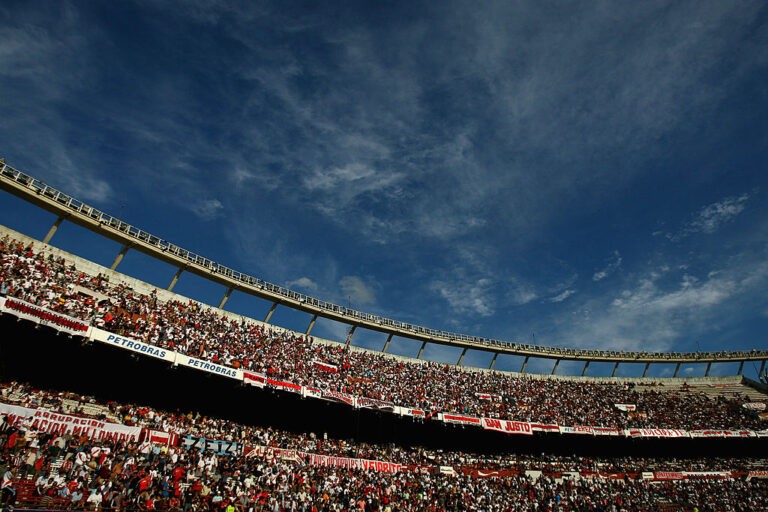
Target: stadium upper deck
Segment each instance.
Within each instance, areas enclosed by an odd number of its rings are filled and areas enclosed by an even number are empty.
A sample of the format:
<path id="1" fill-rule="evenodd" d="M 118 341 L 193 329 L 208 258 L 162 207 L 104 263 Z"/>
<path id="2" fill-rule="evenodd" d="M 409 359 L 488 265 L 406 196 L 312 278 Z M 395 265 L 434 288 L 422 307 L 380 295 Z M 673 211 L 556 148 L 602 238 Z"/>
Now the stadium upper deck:
<path id="1" fill-rule="evenodd" d="M 115 270 L 129 249 L 133 249 L 170 264 L 178 269 L 167 289 L 171 292 L 183 271 L 190 272 L 225 286 L 227 290 L 217 307 L 223 308 L 232 292 L 236 290 L 270 301 L 272 305 L 264 321 L 268 323 L 279 305 L 302 311 L 313 315 L 305 334 L 310 334 L 318 316 L 343 323 L 351 327 L 344 344 L 349 345 L 357 327 L 388 334 L 383 350 L 387 351 L 394 335 L 422 342 L 417 358 L 421 358 L 427 343 L 459 347 L 463 350 L 456 364 L 461 365 L 468 349 L 494 353 L 490 366 L 492 370 L 499 355 L 506 354 L 525 357 L 520 372 L 525 373 L 530 357 L 554 360 L 552 375 L 556 372 L 562 360 L 585 361 L 581 375 L 586 375 L 591 362 L 609 362 L 614 364 L 611 376 L 615 376 L 621 363 L 645 363 L 643 377 L 647 376 L 650 365 L 656 363 L 675 364 L 674 377 L 678 376 L 682 363 L 706 363 L 705 377 L 709 375 L 713 363 L 740 362 L 738 373 L 742 374 L 744 361 L 761 361 L 759 375 L 764 373 L 768 350 L 679 353 L 674 351 L 661 353 L 572 349 L 501 341 L 431 329 L 378 316 L 327 302 L 268 282 L 231 269 L 173 244 L 88 205 L 2 162 L 0 166 L 0 187 L 17 196 L 57 215 L 57 219 L 42 242 L 48 243 L 64 219 L 72 222 L 123 245 L 110 268 Z"/>

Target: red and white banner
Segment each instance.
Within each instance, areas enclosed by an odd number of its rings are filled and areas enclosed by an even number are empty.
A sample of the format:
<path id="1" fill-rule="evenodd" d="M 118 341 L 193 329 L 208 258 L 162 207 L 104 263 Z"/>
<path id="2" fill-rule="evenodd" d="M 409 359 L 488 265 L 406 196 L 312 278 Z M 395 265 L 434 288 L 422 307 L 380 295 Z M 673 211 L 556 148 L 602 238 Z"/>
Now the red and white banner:
<path id="1" fill-rule="evenodd" d="M 119 424 L 53 412 L 42 408 L 31 408 L 16 406 L 0 403 L 0 412 L 8 415 L 7 421 L 11 424 L 20 424 L 31 430 L 53 434 L 67 434 L 75 436 L 84 436 L 94 440 L 110 440 L 135 442 L 139 440 L 141 433 L 141 427 L 131 427 Z"/>
<path id="2" fill-rule="evenodd" d="M 480 426 L 482 425 L 481 418 L 474 417 L 454 414 L 448 413 L 442 413 L 441 416 L 442 421 L 446 423 L 458 424 Z"/>
<path id="3" fill-rule="evenodd" d="M 758 411 L 762 411 L 766 409 L 766 403 L 762 402 L 748 402 L 743 404 L 742 403 L 742 407 L 746 409 Z"/>
<path id="4" fill-rule="evenodd" d="M 335 391 L 323 390 L 322 393 L 322 398 L 328 400 L 336 401 L 348 404 L 348 405 L 352 406 L 354 405 L 355 397 L 352 395 Z"/>
<path id="5" fill-rule="evenodd" d="M 617 427 L 592 426 L 592 434 L 596 436 L 619 436 L 623 435 L 621 430 Z"/>
<path id="6" fill-rule="evenodd" d="M 169 446 L 175 446 L 179 444 L 179 439 L 178 434 L 161 431 L 149 429 L 145 429 L 143 433 L 143 438 L 148 440 L 153 443 L 159 444 L 163 444 Z"/>
<path id="7" fill-rule="evenodd" d="M 548 432 L 555 433 L 559 433 L 560 430 L 559 425 L 553 424 L 549 424 L 531 423 L 531 428 L 533 431 Z"/>
<path id="8" fill-rule="evenodd" d="M 563 434 L 571 434 L 590 435 L 594 435 L 593 427 L 589 426 L 564 426 L 560 425 L 559 428 L 559 432 Z"/>
<path id="9" fill-rule="evenodd" d="M 629 429 L 625 431 L 625 435 L 629 437 L 646 437 L 669 438 L 676 438 L 689 437 L 688 431 L 676 429 Z"/>
<path id="10" fill-rule="evenodd" d="M 627 412 L 632 412 L 637 410 L 637 408 L 636 404 L 614 404 L 616 408 L 622 411 Z"/>
<path id="11" fill-rule="evenodd" d="M 312 362 L 313 365 L 319 369 L 331 373 L 338 373 L 338 366 L 315 359 Z"/>
<path id="12" fill-rule="evenodd" d="M 365 397 L 355 397 L 355 407 L 381 410 L 394 411 L 395 405 L 391 402 L 384 401 Z"/>
<path id="13" fill-rule="evenodd" d="M 475 395 L 479 400 L 484 400 L 491 401 L 500 402 L 503 400 L 502 399 L 501 395 L 489 393 L 480 393 L 476 392 Z"/>
<path id="14" fill-rule="evenodd" d="M 267 377 L 266 384 L 271 387 L 285 391 L 301 394 L 302 392 L 302 386 L 291 382 L 278 380 Z"/>
<path id="15" fill-rule="evenodd" d="M 688 432 L 692 438 L 733 438 L 756 437 L 758 434 L 752 431 L 744 430 L 732 431 L 734 430 L 696 430 Z"/>
<path id="16" fill-rule="evenodd" d="M 304 386 L 302 389 L 302 396 L 307 397 L 319 399 L 322 398 L 322 390 L 314 387 Z"/>
<path id="17" fill-rule="evenodd" d="M 426 411 L 419 409 L 408 408 L 404 407 L 400 407 L 400 411 L 401 415 L 412 416 L 410 417 L 426 418 Z"/>
<path id="18" fill-rule="evenodd" d="M 265 387 L 267 378 L 264 374 L 255 373 L 243 370 L 243 379 L 244 383 L 261 388 Z"/>
<path id="19" fill-rule="evenodd" d="M 401 464 L 381 461 L 332 456 L 312 454 L 306 454 L 309 465 L 329 467 L 339 467 L 347 469 L 358 469 L 370 471 L 393 473 L 406 470 L 407 466 Z"/>
<path id="20" fill-rule="evenodd" d="M 87 322 L 73 317 L 67 316 L 19 299 L 7 297 L 5 298 L 0 298 L 0 311 L 7 312 L 19 318 L 26 319 L 44 326 L 51 327 L 59 331 L 74 335 L 87 337 L 91 328 Z"/>
<path id="21" fill-rule="evenodd" d="M 176 352 L 135 340 L 130 338 L 118 336 L 112 333 L 101 330 L 102 329 L 92 328 L 90 339 L 137 353 L 172 362 L 175 362 L 177 356 Z"/>
<path id="22" fill-rule="evenodd" d="M 754 471 L 749 471 L 747 475 L 747 480 L 749 480 L 753 478 L 768 479 L 768 471 L 762 470 L 756 470 Z"/>
<path id="23" fill-rule="evenodd" d="M 487 430 L 492 430 L 512 434 L 533 435 L 531 424 L 527 422 L 517 421 L 482 418 L 482 427 Z"/>
<path id="24" fill-rule="evenodd" d="M 684 480 L 685 476 L 683 472 L 658 471 L 653 473 L 653 479 L 658 480 Z"/>
<path id="25" fill-rule="evenodd" d="M 280 460 L 287 460 L 297 462 L 303 462 L 305 454 L 302 453 L 294 449 L 287 449 L 262 446 L 257 446 L 253 447 L 249 446 L 245 446 L 243 450 L 244 453 L 247 458 L 261 458 L 269 461 L 277 459 Z"/>

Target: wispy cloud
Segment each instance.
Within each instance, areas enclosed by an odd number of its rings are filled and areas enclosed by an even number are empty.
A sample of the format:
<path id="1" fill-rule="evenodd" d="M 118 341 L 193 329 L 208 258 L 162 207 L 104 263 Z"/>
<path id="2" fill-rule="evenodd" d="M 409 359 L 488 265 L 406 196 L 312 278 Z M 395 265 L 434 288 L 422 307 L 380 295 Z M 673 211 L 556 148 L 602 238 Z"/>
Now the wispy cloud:
<path id="1" fill-rule="evenodd" d="M 716 232 L 744 211 L 750 198 L 750 194 L 746 193 L 739 196 L 728 197 L 704 207 L 693 215 L 691 219 L 676 233 L 671 233 L 666 235 L 671 241 L 679 241 L 686 237 L 697 233 L 712 234 Z"/>
<path id="2" fill-rule="evenodd" d="M 594 273 L 591 279 L 596 282 L 600 281 L 604 279 L 613 273 L 620 268 L 622 261 L 621 255 L 618 251 L 614 251 L 612 259 L 600 270 Z"/>
<path id="3" fill-rule="evenodd" d="M 431 289 L 447 302 L 449 306 L 454 312 L 466 315 L 479 315 L 483 317 L 487 317 L 493 315 L 495 311 L 495 305 L 492 299 L 490 290 L 491 282 L 489 279 L 480 279 L 473 282 L 443 281 L 435 281 L 430 285 Z"/>
<path id="4" fill-rule="evenodd" d="M 576 290 L 568 289 L 557 295 L 548 299 L 549 302 L 556 303 L 563 302 L 576 293 Z"/>
<path id="5" fill-rule="evenodd" d="M 294 289 L 301 289 L 308 290 L 315 293 L 318 289 L 318 285 L 314 281 L 307 277 L 300 277 L 298 279 L 286 282 L 285 285 L 286 287 Z"/>
<path id="6" fill-rule="evenodd" d="M 212 220 L 222 215 L 224 208 L 223 204 L 217 199 L 207 199 L 199 202 L 194 202 L 191 207 L 192 211 L 201 219 L 207 221 Z"/>

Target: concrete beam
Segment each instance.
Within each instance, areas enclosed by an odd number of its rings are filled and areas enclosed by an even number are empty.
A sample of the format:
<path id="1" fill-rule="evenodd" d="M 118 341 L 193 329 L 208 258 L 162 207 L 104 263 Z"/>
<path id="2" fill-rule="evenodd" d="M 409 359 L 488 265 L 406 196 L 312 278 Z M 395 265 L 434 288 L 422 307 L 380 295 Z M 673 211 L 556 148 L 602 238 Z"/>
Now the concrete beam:
<path id="1" fill-rule="evenodd" d="M 643 374 L 644 379 L 647 376 L 650 366 L 651 363 L 649 361 L 647 364 L 646 362 L 645 368 Z"/>
<path id="2" fill-rule="evenodd" d="M 673 377 L 676 378 L 678 377 L 679 372 L 681 364 L 681 363 L 678 362 L 676 365 L 676 366 Z"/>
<path id="3" fill-rule="evenodd" d="M 582 376 L 586 376 L 587 372 L 589 366 L 591 361 L 586 361 L 582 371 Z"/>
<path id="4" fill-rule="evenodd" d="M 555 363 L 552 370 L 551 375 L 555 375 L 556 373 L 556 371 L 560 363 L 561 359 L 556 359 Z"/>
<path id="5" fill-rule="evenodd" d="M 225 305 L 233 290 L 232 286 L 228 288 L 220 302 L 218 307 L 219 309 L 223 309 Z"/>
<path id="6" fill-rule="evenodd" d="M 182 274 L 184 269 L 182 268 L 178 268 L 178 269 L 167 288 L 167 291 L 172 292 L 179 279 L 181 274 Z"/>
<path id="7" fill-rule="evenodd" d="M 523 363 L 521 368 L 520 373 L 525 373 L 526 371 L 526 369 L 529 359 L 530 356 L 526 356 Z"/>
<path id="8" fill-rule="evenodd" d="M 427 343 L 427 341 L 423 341 L 423 342 L 417 356 L 417 359 L 421 359 L 423 352 Z"/>
<path id="9" fill-rule="evenodd" d="M 64 216 L 59 216 L 51 227 L 43 240 L 43 244 L 48 244 L 60 225 L 64 221 Z"/>
<path id="10" fill-rule="evenodd" d="M 707 365 L 705 373 L 705 377 L 709 377 L 710 376 L 710 372 L 712 364 L 712 362 L 709 362 Z"/>
<path id="11" fill-rule="evenodd" d="M 111 270 L 115 271 L 129 249 L 129 245 L 125 245 L 116 257 L 110 269 Z"/>
<path id="12" fill-rule="evenodd" d="M 458 360 L 457 365 L 457 366 L 461 366 L 466 353 L 468 349 L 468 348 L 465 347 L 462 352 Z"/>
<path id="13" fill-rule="evenodd" d="M 278 303 L 277 302 L 273 302 L 273 303 L 263 322 L 265 323 L 269 323 L 272 316 L 276 309 L 278 305 Z"/>
<path id="14" fill-rule="evenodd" d="M 611 377 L 615 377 L 616 374 L 619 367 L 620 363 L 619 361 L 616 361 L 615 365 L 612 372 Z"/>
<path id="15" fill-rule="evenodd" d="M 318 315 L 314 314 L 311 319 L 309 324 L 305 332 L 305 335 L 310 335 L 311 332 L 313 328 L 318 317 Z"/>
<path id="16" fill-rule="evenodd" d="M 384 346 L 382 352 L 385 353 L 388 351 L 391 341 L 392 337 L 393 337 L 393 333 L 389 333 Z"/>
<path id="17" fill-rule="evenodd" d="M 494 367 L 498 356 L 500 354 L 497 352 L 495 352 L 489 367 L 490 370 L 493 370 Z"/>

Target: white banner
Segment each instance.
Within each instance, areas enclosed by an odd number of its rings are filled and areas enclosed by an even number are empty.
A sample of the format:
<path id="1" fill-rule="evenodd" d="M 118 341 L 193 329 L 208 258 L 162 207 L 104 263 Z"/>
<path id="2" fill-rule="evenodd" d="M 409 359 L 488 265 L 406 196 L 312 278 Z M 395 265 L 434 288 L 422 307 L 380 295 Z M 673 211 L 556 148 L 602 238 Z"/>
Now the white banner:
<path id="1" fill-rule="evenodd" d="M 742 407 L 746 409 L 758 411 L 762 411 L 766 409 L 766 403 L 762 402 L 748 402 L 743 404 L 742 403 Z"/>
<path id="2" fill-rule="evenodd" d="M 622 411 L 627 412 L 636 411 L 637 407 L 635 404 L 614 404 L 616 408 Z"/>
<path id="3" fill-rule="evenodd" d="M 560 425 L 559 428 L 560 433 L 565 434 L 593 435 L 594 434 L 592 426 L 564 426 Z"/>
<path id="4" fill-rule="evenodd" d="M 629 429 L 625 431 L 625 435 L 629 437 L 648 437 L 671 438 L 689 437 L 688 431 L 677 429 Z"/>
<path id="5" fill-rule="evenodd" d="M 92 340 L 96 341 L 127 350 L 171 362 L 175 362 L 176 358 L 176 353 L 172 351 L 128 338 L 119 336 L 102 330 L 97 328 L 93 328 L 90 337 Z"/>
<path id="6" fill-rule="evenodd" d="M 16 298 L 7 297 L 0 300 L 0 311 L 9 313 L 19 318 L 26 319 L 44 326 L 50 327 L 62 332 L 79 336 L 87 337 L 91 328 L 87 322 L 73 317 L 67 316 Z"/>
<path id="7" fill-rule="evenodd" d="M 249 371 L 243 371 L 243 379 L 244 383 L 255 386 L 263 389 L 266 385 L 266 376 L 263 374 L 254 373 Z"/>
<path id="8" fill-rule="evenodd" d="M 512 434 L 533 435 L 532 427 L 530 423 L 528 422 L 482 418 L 482 427 L 487 430 L 492 430 Z"/>
<path id="9" fill-rule="evenodd" d="M 175 362 L 184 366 L 195 368 L 204 371 L 238 380 L 243 380 L 243 373 L 241 370 L 232 368 L 207 361 L 198 359 L 193 357 L 177 353 Z"/>
<path id="10" fill-rule="evenodd" d="M 85 436 L 94 440 L 138 441 L 141 433 L 141 428 L 128 426 L 86 418 L 53 412 L 42 408 L 29 408 L 0 403 L 0 412 L 8 415 L 9 421 L 16 422 L 21 421 L 21 426 L 31 430 L 53 434 L 68 434 L 78 436 Z"/>

